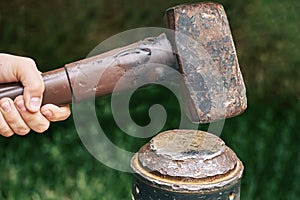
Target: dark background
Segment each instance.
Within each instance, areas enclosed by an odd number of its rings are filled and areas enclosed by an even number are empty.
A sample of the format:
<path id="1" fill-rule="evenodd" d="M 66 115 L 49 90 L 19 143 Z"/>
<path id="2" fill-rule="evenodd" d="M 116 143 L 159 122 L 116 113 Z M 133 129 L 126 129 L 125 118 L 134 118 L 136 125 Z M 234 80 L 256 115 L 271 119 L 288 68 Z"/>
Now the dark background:
<path id="1" fill-rule="evenodd" d="M 224 0 L 219 2 L 224 6 L 230 22 L 242 72 L 247 86 L 248 108 L 244 114 L 226 121 L 221 137 L 236 153 L 244 163 L 245 171 L 242 181 L 241 199 L 297 199 L 300 195 L 300 158 L 299 151 L 300 83 L 299 79 L 300 51 L 300 2 L 296 0 L 281 1 L 277 0 Z M 29 1 L 17 0 L 6 1 L 0 0 L 0 52 L 15 54 L 34 58 L 41 72 L 60 67 L 67 63 L 84 58 L 99 43 L 113 35 L 129 29 L 151 26 L 164 27 L 163 15 L 167 8 L 177 4 L 196 1 L 180 0 L 161 1 L 157 0 L 148 1 L 134 0 L 130 1 L 104 0 Z M 77 135 L 72 116 L 66 121 L 53 124 L 45 134 L 31 133 L 25 137 L 15 136 L 8 138 L 0 138 L 0 199 L 130 199 L 130 191 L 131 175 L 107 168 L 90 155 L 84 147 Z M 134 119 L 141 124 L 148 124 L 148 109 L 151 103 L 159 103 L 165 106 L 169 116 L 164 129 L 172 129 L 179 125 L 174 116 L 178 115 L 177 101 L 171 93 L 164 88 L 153 86 L 148 89 L 137 91 L 132 101 L 131 111 Z M 112 141 L 123 148 L 136 150 L 149 139 L 137 141 L 123 134 L 116 126 L 111 115 L 109 96 L 97 100 L 97 110 L 100 120 Z"/>

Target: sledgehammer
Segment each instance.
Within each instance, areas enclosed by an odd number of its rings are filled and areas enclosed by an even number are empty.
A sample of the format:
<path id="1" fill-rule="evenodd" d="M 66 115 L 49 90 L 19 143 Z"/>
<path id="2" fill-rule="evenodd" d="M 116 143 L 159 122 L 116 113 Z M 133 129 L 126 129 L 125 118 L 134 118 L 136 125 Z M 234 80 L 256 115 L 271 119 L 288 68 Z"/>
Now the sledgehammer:
<path id="1" fill-rule="evenodd" d="M 134 81 L 139 75 L 141 68 L 147 64 L 155 64 L 173 66 L 177 66 L 179 71 L 182 75 L 186 88 L 187 103 L 188 107 L 187 111 L 192 121 L 203 123 L 214 121 L 223 118 L 231 117 L 239 114 L 245 110 L 247 105 L 245 87 L 239 66 L 237 56 L 228 21 L 224 10 L 221 5 L 212 3 L 201 3 L 189 5 L 180 5 L 167 10 L 166 12 L 168 28 L 174 30 L 173 34 L 167 36 L 163 34 L 157 37 L 149 38 L 137 42 L 124 47 L 112 50 L 92 57 L 68 64 L 61 68 L 51 71 L 42 74 L 45 85 L 45 90 L 43 100 L 43 104 L 50 103 L 58 105 L 81 101 L 92 96 L 102 96 L 112 93 L 116 84 L 121 78 L 125 79 L 123 86 L 120 90 L 132 87 L 134 87 Z M 5 97 L 15 98 L 23 93 L 23 86 L 19 83 L 12 83 L 0 85 L 0 98 Z M 130 76 L 123 75 L 129 70 L 133 72 Z M 167 75 L 159 74 L 160 78 Z M 220 108 L 224 110 L 220 115 Z M 98 80 L 96 85 L 94 80 Z"/>

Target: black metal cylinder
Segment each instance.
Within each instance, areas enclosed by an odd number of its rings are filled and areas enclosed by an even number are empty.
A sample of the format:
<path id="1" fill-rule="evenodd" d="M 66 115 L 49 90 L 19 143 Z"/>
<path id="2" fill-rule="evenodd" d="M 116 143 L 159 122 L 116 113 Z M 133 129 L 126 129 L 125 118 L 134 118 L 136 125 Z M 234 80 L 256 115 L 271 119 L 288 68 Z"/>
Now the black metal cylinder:
<path id="1" fill-rule="evenodd" d="M 194 130 L 172 130 L 161 133 L 155 137 L 148 143 L 142 147 L 138 153 L 132 158 L 131 165 L 134 172 L 132 187 L 132 200 L 189 200 L 193 199 L 210 200 L 240 200 L 240 183 L 243 171 L 243 165 L 234 152 L 218 137 L 206 132 Z"/>

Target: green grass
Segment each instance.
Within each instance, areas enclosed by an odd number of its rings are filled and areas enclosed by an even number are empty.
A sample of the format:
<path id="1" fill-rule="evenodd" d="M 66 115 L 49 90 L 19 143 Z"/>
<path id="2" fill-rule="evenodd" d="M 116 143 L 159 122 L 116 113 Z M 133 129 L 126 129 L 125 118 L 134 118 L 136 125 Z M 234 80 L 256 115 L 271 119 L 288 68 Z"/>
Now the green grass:
<path id="1" fill-rule="evenodd" d="M 90 155 L 81 143 L 70 118 L 67 122 L 56 124 L 45 134 L 31 134 L 25 137 L 15 137 L 7 139 L 1 138 L 1 156 L 0 169 L 2 173 L 0 180 L 1 195 L 3 199 L 130 199 L 131 181 L 130 174 L 120 172 L 106 167 Z M 300 189 L 298 185 L 300 178 L 299 167 L 300 163 L 299 148 L 300 137 L 298 133 L 300 126 L 298 122 L 300 107 L 298 101 L 287 105 L 283 99 L 270 105 L 261 102 L 249 103 L 249 108 L 245 113 L 238 117 L 227 120 L 221 137 L 237 154 L 245 166 L 245 172 L 242 181 L 242 199 L 296 199 L 300 194 Z M 120 135 L 120 130 L 110 126 L 103 126 L 110 129 L 109 133 L 116 143 L 123 143 L 124 148 L 138 148 L 142 144 L 126 135 Z M 106 122 L 111 120 L 111 115 L 101 116 Z M 147 110 L 142 110 L 138 116 L 146 115 Z M 98 104 L 109 103 L 108 97 Z M 285 106 L 284 110 L 273 109 Z"/>
<path id="2" fill-rule="evenodd" d="M 252 0 L 238 1 L 224 0 L 219 2 L 224 5 L 229 19 L 247 89 L 248 101 L 248 108 L 244 114 L 227 120 L 221 137 L 237 154 L 245 166 L 245 171 L 242 183 L 241 200 L 262 199 L 281 199 L 296 200 L 300 195 L 300 160 L 299 147 L 300 141 L 299 130 L 300 108 L 299 57 L 300 35 L 299 16 L 300 2 L 295 0 L 282 1 L 274 0 Z M 96 45 L 105 39 L 124 30 L 145 26 L 163 26 L 162 16 L 166 8 L 186 1 L 181 0 L 163 1 L 156 0 L 150 1 L 106 1 L 92 0 L 87 2 L 82 0 L 70 1 L 19 1 L 0 1 L 0 51 L 29 56 L 35 59 L 40 69 L 46 71 L 85 57 Z M 108 199 L 130 199 L 131 175 L 108 168 L 91 156 L 80 140 L 71 117 L 67 121 L 53 124 L 45 134 L 31 133 L 24 137 L 0 138 L 0 199 Z M 165 106 L 169 116 L 163 130 L 177 128 L 179 120 L 177 102 L 169 92 L 162 88 L 152 87 L 137 91 L 130 105 L 132 117 L 140 126 L 149 123 L 148 110 L 152 103 L 158 103 Z M 98 117 L 108 136 L 115 144 L 125 149 L 136 151 L 149 139 L 135 139 L 125 134 L 117 128 L 111 114 L 109 96 L 96 101 Z M 200 129 L 206 130 L 204 126 L 199 126 Z M 133 5 L 139 4 L 138 10 Z"/>
<path id="3" fill-rule="evenodd" d="M 259 102 L 249 102 L 249 109 L 241 116 L 233 119 L 227 120 L 222 136 L 221 136 L 226 142 L 237 154 L 242 161 L 245 167 L 245 171 L 242 183 L 242 199 L 298 199 L 300 192 L 298 185 L 300 182 L 299 166 L 300 162 L 299 149 L 300 138 L 299 133 L 300 124 L 298 122 L 300 110 L 300 106 L 299 101 L 295 100 L 289 106 L 286 101 L 278 98 L 276 102 L 263 103 Z"/>

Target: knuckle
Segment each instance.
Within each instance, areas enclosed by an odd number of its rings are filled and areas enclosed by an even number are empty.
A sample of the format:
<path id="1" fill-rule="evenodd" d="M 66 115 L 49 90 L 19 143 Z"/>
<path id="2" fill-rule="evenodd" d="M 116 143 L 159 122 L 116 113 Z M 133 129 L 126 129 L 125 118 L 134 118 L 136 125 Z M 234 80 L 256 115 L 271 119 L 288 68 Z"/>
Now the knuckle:
<path id="1" fill-rule="evenodd" d="M 71 115 L 71 111 L 69 107 L 67 110 L 66 108 L 65 117 L 67 118 Z"/>
<path id="2" fill-rule="evenodd" d="M 0 123 L 0 134 L 5 137 L 9 137 L 13 135 L 14 133 L 8 126 L 3 124 L 4 123 Z"/>
<path id="3" fill-rule="evenodd" d="M 0 123 L 0 131 L 1 133 L 6 131 L 8 127 L 2 123 Z"/>
<path id="4" fill-rule="evenodd" d="M 10 98 L 8 97 L 4 97 L 0 99 L 0 104 L 4 103 L 5 102 L 13 103 L 12 102 L 14 101 Z"/>
<path id="5" fill-rule="evenodd" d="M 18 70 L 22 71 L 22 72 L 26 70 L 35 70 L 33 71 L 37 70 L 36 64 L 34 60 L 28 57 L 24 57 L 18 56 L 17 59 L 17 63 L 16 68 L 17 66 Z"/>
<path id="6" fill-rule="evenodd" d="M 8 131 L 4 132 L 1 132 L 1 135 L 5 137 L 10 137 L 14 135 L 14 132 L 12 131 Z"/>
<path id="7" fill-rule="evenodd" d="M 69 111 L 64 114 L 66 115 L 64 115 L 59 119 L 62 120 L 66 120 L 68 117 L 69 119 L 69 117 L 71 113 L 70 111 Z"/>
<path id="8" fill-rule="evenodd" d="M 36 64 L 34 60 L 28 57 L 22 57 L 20 58 L 21 60 L 19 61 L 23 61 L 18 66 L 19 72 L 19 76 L 21 77 L 23 76 L 22 80 L 23 79 L 25 80 L 24 76 L 25 77 L 27 78 L 27 84 L 29 91 L 39 92 L 43 92 L 44 90 L 43 78 L 42 77 L 40 74 L 41 74 L 38 70 L 36 66 Z M 29 82 L 28 77 L 30 77 L 31 75 L 33 81 Z M 26 75 L 26 76 L 24 75 L 25 73 Z"/>
<path id="9" fill-rule="evenodd" d="M 54 112 L 53 111 L 53 116 L 51 118 L 52 121 L 59 121 L 62 116 L 62 113 Z"/>
<path id="10" fill-rule="evenodd" d="M 49 122 L 47 123 L 39 124 L 39 125 L 33 128 L 32 128 L 35 132 L 39 133 L 43 133 L 44 132 L 49 128 L 50 124 Z"/>
<path id="11" fill-rule="evenodd" d="M 27 57 L 22 57 L 24 63 L 26 63 L 26 66 L 31 68 L 36 69 L 36 65 L 35 61 L 31 58 Z"/>
<path id="12" fill-rule="evenodd" d="M 18 122 L 14 122 L 16 123 L 12 126 L 12 129 L 14 132 L 15 133 L 18 135 L 25 135 L 29 133 L 30 129 L 26 124 Z"/>
<path id="13" fill-rule="evenodd" d="M 42 78 L 41 81 L 37 82 L 35 81 L 30 83 L 29 89 L 32 91 L 34 91 L 43 92 L 45 88 L 44 84 L 43 83 Z"/>
<path id="14" fill-rule="evenodd" d="M 19 115 L 18 117 L 14 111 L 10 111 L 13 112 L 9 115 L 10 116 L 6 115 L 6 119 L 5 119 L 7 124 L 11 127 L 16 127 L 18 125 L 19 121 Z"/>
<path id="15" fill-rule="evenodd" d="M 16 129 L 15 132 L 17 135 L 25 135 L 29 133 L 30 131 L 30 129 L 26 127 L 20 127 Z"/>
<path id="16" fill-rule="evenodd" d="M 57 115 L 57 119 L 60 120 L 64 120 L 68 118 L 71 114 L 71 110 L 70 110 L 69 106 L 62 108 L 62 111 L 58 117 Z"/>
<path id="17" fill-rule="evenodd" d="M 20 95 L 16 97 L 13 101 L 15 103 L 23 99 L 23 95 Z"/>
<path id="18" fill-rule="evenodd" d="M 24 116 L 25 121 L 28 125 L 29 122 L 33 122 L 36 121 L 36 117 L 33 115 L 27 115 L 26 117 Z"/>

